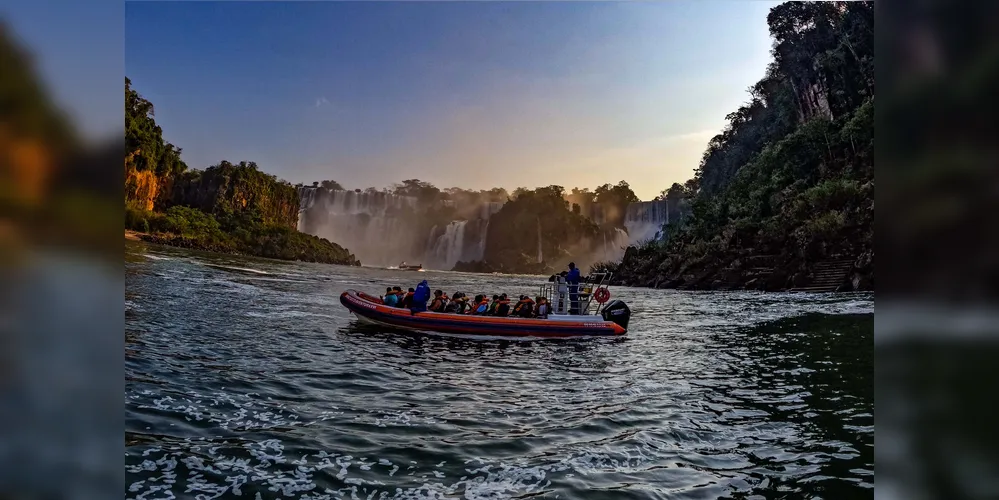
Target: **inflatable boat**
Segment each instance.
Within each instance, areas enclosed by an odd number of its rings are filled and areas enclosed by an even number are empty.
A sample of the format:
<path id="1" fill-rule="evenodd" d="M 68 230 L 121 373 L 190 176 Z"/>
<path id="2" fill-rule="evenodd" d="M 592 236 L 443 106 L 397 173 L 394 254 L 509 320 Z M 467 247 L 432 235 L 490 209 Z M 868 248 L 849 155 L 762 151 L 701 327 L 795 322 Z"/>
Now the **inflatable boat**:
<path id="1" fill-rule="evenodd" d="M 543 318 L 504 317 L 496 316 L 444 313 L 425 311 L 414 312 L 408 309 L 384 305 L 382 298 L 354 290 L 347 290 L 341 293 L 340 302 L 362 322 L 405 331 L 436 334 L 498 337 L 561 338 L 586 337 L 612 337 L 626 334 L 630 315 L 629 307 L 619 299 L 603 303 L 599 299 L 610 299 L 605 285 L 581 289 L 578 298 L 579 314 L 568 314 L 567 307 L 569 303 L 565 283 L 556 283 L 546 287 L 551 297 L 550 301 L 554 306 L 553 313 Z M 590 315 L 591 300 L 594 296 L 598 298 L 596 310 Z"/>

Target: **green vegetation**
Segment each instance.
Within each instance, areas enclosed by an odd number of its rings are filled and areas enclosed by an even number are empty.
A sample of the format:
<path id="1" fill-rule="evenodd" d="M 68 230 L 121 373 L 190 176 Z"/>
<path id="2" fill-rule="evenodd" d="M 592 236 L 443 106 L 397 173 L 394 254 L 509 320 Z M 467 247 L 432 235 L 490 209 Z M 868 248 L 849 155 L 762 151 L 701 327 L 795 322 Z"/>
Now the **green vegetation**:
<path id="1" fill-rule="evenodd" d="M 873 289 L 873 147 L 874 93 L 873 2 L 788 2 L 773 8 L 768 17 L 774 56 L 765 77 L 750 89 L 751 101 L 726 117 L 730 125 L 710 141 L 695 177 L 683 185 L 675 184 L 662 194 L 692 198 L 690 217 L 669 227 L 665 240 L 630 248 L 618 269 L 620 282 L 634 285 L 707 288 L 727 287 L 781 289 L 807 284 L 809 266 L 830 259 L 854 259 L 853 288 Z"/>
<path id="2" fill-rule="evenodd" d="M 490 220 L 486 242 L 484 260 L 492 270 L 503 272 L 525 272 L 548 273 L 554 268 L 560 267 L 577 255 L 589 253 L 591 242 L 596 241 L 600 230 L 595 223 L 570 209 L 563 186 L 554 185 L 531 190 L 521 188 L 514 192 L 516 197 L 505 204 Z M 538 262 L 539 236 L 542 260 Z"/>
<path id="3" fill-rule="evenodd" d="M 144 239 L 152 242 L 224 253 L 233 253 L 289 260 L 360 265 L 351 255 L 344 257 L 344 250 L 324 239 L 275 224 L 264 224 L 260 218 L 245 215 L 216 218 L 197 209 L 179 205 L 171 207 L 164 212 L 145 211 L 133 208 L 126 208 L 126 228 L 147 233 Z"/>
<path id="4" fill-rule="evenodd" d="M 229 218 L 235 214 L 252 213 L 258 214 L 261 223 L 296 228 L 299 206 L 299 196 L 295 187 L 259 170 L 254 162 L 241 162 L 235 165 L 227 161 L 223 161 L 202 171 L 195 170 L 187 171 L 175 176 L 172 191 L 172 203 L 187 205 L 222 218 Z"/>
<path id="5" fill-rule="evenodd" d="M 300 198 L 295 187 L 259 170 L 254 162 L 231 163 L 223 161 L 202 171 L 190 169 L 180 158 L 180 149 L 163 140 L 162 131 L 153 118 L 153 105 L 131 88 L 131 82 L 126 78 L 125 86 L 126 118 L 125 140 L 128 152 L 125 159 L 125 228 L 145 233 L 143 239 L 154 242 L 218 252 L 247 254 L 275 258 L 352 265 L 359 265 L 357 259 L 345 249 L 324 239 L 298 232 L 296 228 Z"/>

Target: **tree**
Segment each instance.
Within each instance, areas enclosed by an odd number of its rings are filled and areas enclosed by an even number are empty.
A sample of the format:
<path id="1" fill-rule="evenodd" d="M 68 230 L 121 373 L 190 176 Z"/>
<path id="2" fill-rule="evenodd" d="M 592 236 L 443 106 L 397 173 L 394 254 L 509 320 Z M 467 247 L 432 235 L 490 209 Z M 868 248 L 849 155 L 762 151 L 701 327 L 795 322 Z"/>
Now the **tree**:
<path id="1" fill-rule="evenodd" d="M 626 181 L 623 180 L 615 185 L 605 184 L 597 188 L 594 192 L 594 201 L 604 207 L 604 212 L 609 214 L 608 222 L 618 226 L 623 225 L 624 217 L 626 213 L 628 204 L 640 201 Z"/>
<path id="2" fill-rule="evenodd" d="M 156 174 L 165 176 L 179 174 L 187 170 L 187 166 L 181 159 L 181 149 L 168 142 L 164 141 L 161 128 L 156 124 L 154 117 L 154 107 L 152 103 L 145 99 L 132 88 L 130 79 L 126 77 L 125 82 L 125 132 L 126 154 L 138 152 L 133 161 L 138 171 L 153 170 Z"/>
<path id="3" fill-rule="evenodd" d="M 337 182 L 333 180 L 324 180 L 319 183 L 324 188 L 330 190 L 345 190 L 343 186 Z"/>
<path id="4" fill-rule="evenodd" d="M 665 200 L 676 200 L 693 196 L 691 194 L 686 186 L 675 182 L 667 189 L 663 191 L 654 199 L 658 201 Z"/>
<path id="5" fill-rule="evenodd" d="M 400 196 L 414 197 L 422 204 L 430 204 L 435 202 L 441 197 L 441 191 L 430 183 L 414 179 L 408 179 L 399 184 L 393 185 L 393 193 Z"/>

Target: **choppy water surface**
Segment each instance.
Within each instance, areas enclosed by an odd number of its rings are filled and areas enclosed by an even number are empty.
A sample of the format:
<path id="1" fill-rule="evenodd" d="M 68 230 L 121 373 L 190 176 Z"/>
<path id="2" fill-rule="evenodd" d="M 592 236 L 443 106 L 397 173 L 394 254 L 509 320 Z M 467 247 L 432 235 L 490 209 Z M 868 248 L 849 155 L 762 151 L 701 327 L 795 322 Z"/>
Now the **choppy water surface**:
<path id="1" fill-rule="evenodd" d="M 867 295 L 700 293 L 618 288 L 611 290 L 633 308 L 632 324 L 627 338 L 532 342 L 459 339 L 389 333 L 359 326 L 337 300 L 343 288 L 378 291 L 389 285 L 413 286 L 422 278 L 447 291 L 533 293 L 539 283 L 536 277 L 404 272 L 217 256 L 137 243 L 126 243 L 126 468 L 127 498 L 417 498 L 554 498 L 569 499 L 692 498 L 873 498 L 873 296 Z"/>

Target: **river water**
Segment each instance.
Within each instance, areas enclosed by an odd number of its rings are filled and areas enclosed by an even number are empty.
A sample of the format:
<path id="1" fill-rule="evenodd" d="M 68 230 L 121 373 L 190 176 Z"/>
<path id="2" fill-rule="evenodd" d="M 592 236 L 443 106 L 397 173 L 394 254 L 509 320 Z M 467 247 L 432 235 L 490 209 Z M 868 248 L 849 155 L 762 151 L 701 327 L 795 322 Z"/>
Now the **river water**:
<path id="1" fill-rule="evenodd" d="M 339 292 L 350 287 L 377 292 L 390 285 L 413 286 L 422 278 L 445 291 L 535 293 L 542 278 L 437 272 L 418 273 L 233 257 L 126 242 L 126 342 L 125 469 L 128 498 L 493 498 L 627 499 L 680 498 L 874 498 L 873 296 L 696 292 L 616 288 L 611 293 L 629 304 L 634 315 L 625 338 L 551 341 L 482 340 L 398 334 L 358 325 L 338 301 Z"/>

